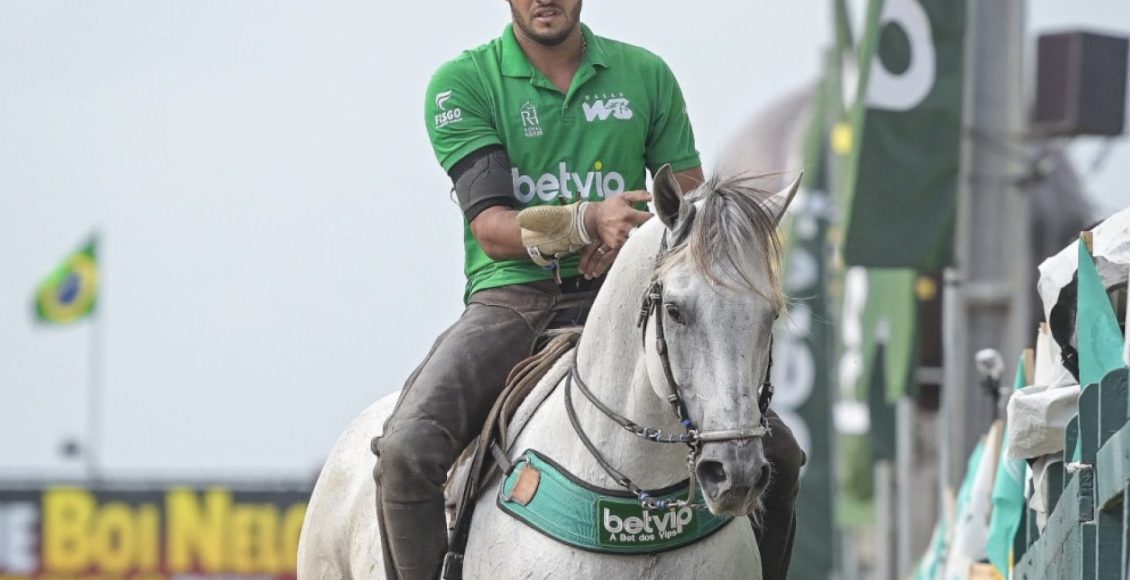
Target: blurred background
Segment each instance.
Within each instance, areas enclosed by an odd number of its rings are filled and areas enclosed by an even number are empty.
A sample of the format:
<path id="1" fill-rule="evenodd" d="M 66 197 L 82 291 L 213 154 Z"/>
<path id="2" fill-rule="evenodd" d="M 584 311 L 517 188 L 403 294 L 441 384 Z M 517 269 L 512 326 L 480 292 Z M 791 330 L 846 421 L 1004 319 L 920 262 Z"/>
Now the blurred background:
<path id="1" fill-rule="evenodd" d="M 33 576 L 56 572 L 288 574 L 303 503 L 331 446 L 353 416 L 400 385 L 462 308 L 461 216 L 426 139 L 423 108 L 425 84 L 439 63 L 497 36 L 510 19 L 506 2 L 467 2 L 120 1 L 76 2 L 6 0 L 0 3 L 0 575 Z M 949 101 L 930 93 L 931 116 L 953 135 L 937 137 L 951 204 L 935 241 L 912 263 L 868 263 L 852 204 L 865 198 L 844 168 L 868 161 L 868 113 L 866 64 L 888 44 L 915 46 L 913 35 L 884 25 L 883 2 L 814 0 L 767 3 L 716 1 L 700 5 L 656 0 L 640 3 L 588 2 L 582 18 L 598 34 L 646 47 L 666 59 L 680 81 L 707 170 L 740 150 L 757 171 L 810 169 L 805 216 L 789 226 L 792 248 L 813 242 L 811 256 L 789 262 L 796 297 L 814 302 L 791 315 L 777 404 L 810 453 L 792 578 L 905 577 L 926 548 L 950 487 L 961 484 L 968 454 L 991 420 L 989 399 L 948 398 L 942 385 L 974 377 L 972 357 L 952 368 L 922 334 L 941 341 L 941 302 L 908 329 L 877 314 L 859 323 L 877 289 L 892 288 L 916 314 L 943 291 L 944 268 L 960 270 L 962 224 L 958 189 L 1043 187 L 1062 234 L 1011 239 L 1006 233 L 1031 221 L 1004 208 L 972 227 L 996 231 L 995 246 L 1019 244 L 1030 252 L 1006 282 L 1034 296 L 1037 263 L 1067 245 L 1083 227 L 1130 204 L 1130 145 L 1123 136 L 1082 132 L 1035 136 L 1028 126 L 1036 93 L 1037 35 L 1086 29 L 1123 38 L 1130 33 L 1130 5 L 1123 0 L 1001 2 L 998 38 L 1012 53 L 981 45 L 965 58 L 964 78 L 992 65 L 1017 82 L 995 105 L 1022 125 L 984 128 L 965 106 L 983 101 L 962 84 L 961 55 L 982 9 L 957 1 L 922 1 L 938 39 L 950 39 Z M 39 538 L 52 512 L 61 531 L 104 520 L 113 501 L 124 504 L 137 537 L 165 528 L 164 543 L 182 545 L 150 563 L 96 558 L 99 534 Z M 216 556 L 228 542 L 198 520 L 222 505 L 260 512 L 240 529 L 270 529 L 273 558 Z M 898 438 L 914 444 L 922 510 L 897 503 Z M 987 345 L 1004 351 L 1009 385 L 1019 349 L 1033 345 L 1034 322 L 1011 310 L 1000 324 L 1021 330 Z M 880 366 L 888 371 L 879 396 L 891 410 L 887 457 L 867 435 L 883 429 L 865 385 Z M 53 311 L 36 300 L 45 285 L 61 297 L 94 300 L 78 310 Z M 1011 180 L 970 168 L 995 155 Z M 1027 313 L 1040 310 L 1035 297 L 1019 303 Z M 870 469 L 890 458 L 889 478 Z M 125 553 L 119 535 L 103 551 Z M 85 556 L 68 556 L 68 548 L 90 544 Z M 917 170 L 891 161 L 888 173 Z M 890 11 L 902 5 L 919 0 L 885 0 Z M 898 422 L 899 401 L 913 401 Z M 904 242 L 896 234 L 871 245 Z"/>

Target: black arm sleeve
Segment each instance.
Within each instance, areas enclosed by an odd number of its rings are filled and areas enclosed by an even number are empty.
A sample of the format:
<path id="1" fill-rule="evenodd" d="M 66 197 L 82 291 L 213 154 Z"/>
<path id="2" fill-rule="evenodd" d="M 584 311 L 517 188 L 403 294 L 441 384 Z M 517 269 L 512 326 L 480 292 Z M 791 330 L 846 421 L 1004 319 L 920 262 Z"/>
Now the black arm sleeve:
<path id="1" fill-rule="evenodd" d="M 512 180 L 509 159 L 503 146 L 491 145 L 474 151 L 456 163 L 449 172 L 461 208 L 468 223 L 488 208 L 496 206 L 516 207 L 517 203 L 512 194 Z"/>

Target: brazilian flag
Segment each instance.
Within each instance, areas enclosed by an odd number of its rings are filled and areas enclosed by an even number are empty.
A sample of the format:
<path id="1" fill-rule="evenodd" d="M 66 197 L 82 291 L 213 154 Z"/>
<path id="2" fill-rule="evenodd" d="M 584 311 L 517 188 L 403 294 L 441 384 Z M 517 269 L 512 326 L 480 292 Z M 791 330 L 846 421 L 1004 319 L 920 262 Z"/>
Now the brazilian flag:
<path id="1" fill-rule="evenodd" d="M 81 320 L 93 312 L 96 305 L 100 282 L 100 275 L 97 259 L 97 238 L 93 237 L 84 247 L 68 256 L 54 271 L 41 282 L 35 294 L 34 307 L 36 318 L 41 322 L 48 324 L 68 324 Z"/>

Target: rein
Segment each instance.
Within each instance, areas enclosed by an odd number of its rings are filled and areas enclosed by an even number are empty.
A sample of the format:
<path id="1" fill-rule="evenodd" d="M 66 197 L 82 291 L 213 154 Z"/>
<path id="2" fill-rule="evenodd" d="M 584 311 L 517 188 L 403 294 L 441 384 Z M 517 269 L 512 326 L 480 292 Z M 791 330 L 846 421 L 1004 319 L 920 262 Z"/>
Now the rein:
<path id="1" fill-rule="evenodd" d="M 767 413 L 774 391 L 770 376 L 772 368 L 772 338 L 770 338 L 769 359 L 758 402 L 762 420 L 758 426 L 716 431 L 701 431 L 690 418 L 681 389 L 672 371 L 661 309 L 663 301 L 661 281 L 656 280 L 649 286 L 642 303 L 637 324 L 641 331 L 641 340 L 646 341 L 647 321 L 654 315 L 656 335 L 656 346 L 670 392 L 667 399 L 684 430 L 681 434 L 665 433 L 659 429 L 642 426 L 618 413 L 597 398 L 581 378 L 578 365 L 579 356 L 575 356 L 569 375 L 566 380 L 564 396 L 566 408 L 571 425 L 582 443 L 608 476 L 638 498 L 643 508 L 660 510 L 687 507 L 701 510 L 706 508 L 705 504 L 695 502 L 696 482 L 695 467 L 704 443 L 761 438 L 769 434 Z M 672 500 L 656 500 L 613 466 L 604 456 L 583 430 L 572 401 L 572 386 L 574 382 L 585 397 L 605 415 L 634 435 L 651 442 L 669 444 L 684 444 L 688 446 L 687 464 L 689 479 L 688 495 L 686 499 Z M 669 244 L 665 235 L 656 258 L 656 264 L 660 264 L 667 251 L 689 232 L 689 222 L 695 217 L 693 212 L 688 215 L 674 244 Z"/>

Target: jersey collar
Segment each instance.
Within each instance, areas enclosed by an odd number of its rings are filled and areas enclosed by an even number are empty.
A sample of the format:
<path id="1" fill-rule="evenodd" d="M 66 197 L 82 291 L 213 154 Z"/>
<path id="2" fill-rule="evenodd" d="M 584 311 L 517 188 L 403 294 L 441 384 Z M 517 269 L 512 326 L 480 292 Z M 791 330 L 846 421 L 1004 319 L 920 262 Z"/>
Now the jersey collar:
<path id="1" fill-rule="evenodd" d="M 519 45 L 514 33 L 512 24 L 508 24 L 501 37 L 502 47 L 502 75 L 511 77 L 530 78 L 534 76 L 534 68 Z M 587 49 L 582 66 L 589 65 L 604 68 L 609 68 L 608 60 L 604 45 L 603 39 L 596 37 L 585 24 L 581 23 L 581 29 L 587 45 Z"/>

